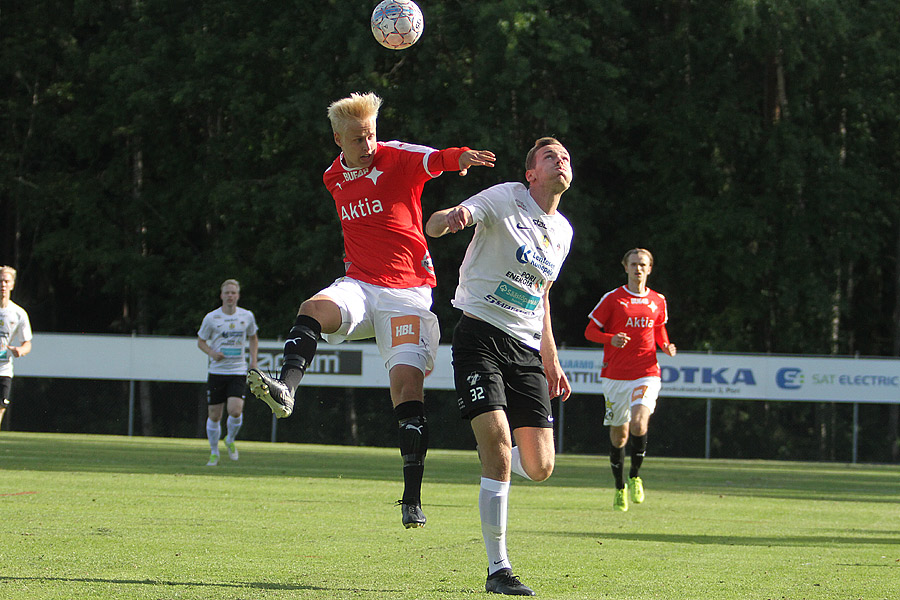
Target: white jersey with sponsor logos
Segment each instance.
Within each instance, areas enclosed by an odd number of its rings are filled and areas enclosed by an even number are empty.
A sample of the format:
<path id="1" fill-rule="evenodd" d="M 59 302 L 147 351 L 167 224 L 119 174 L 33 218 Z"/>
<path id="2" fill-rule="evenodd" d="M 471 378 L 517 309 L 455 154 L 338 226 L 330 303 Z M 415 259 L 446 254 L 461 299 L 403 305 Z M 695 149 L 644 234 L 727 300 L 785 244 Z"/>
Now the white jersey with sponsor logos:
<path id="1" fill-rule="evenodd" d="M 11 346 L 19 346 L 32 339 L 32 332 L 29 319 L 25 310 L 10 300 L 6 308 L 0 308 L 0 376 L 13 377 L 12 353 L 7 348 Z"/>
<path id="2" fill-rule="evenodd" d="M 250 337 L 257 334 L 258 330 L 254 314 L 250 311 L 237 306 L 234 314 L 227 315 L 221 307 L 208 313 L 204 318 L 197 336 L 206 341 L 212 350 L 221 352 L 226 356 L 221 360 L 209 360 L 208 372 L 213 374 L 234 375 L 246 375 L 248 370 L 246 351 L 247 344 Z"/>
<path id="3" fill-rule="evenodd" d="M 461 203 L 470 211 L 476 224 L 475 231 L 461 266 L 459 284 L 452 302 L 455 307 L 490 323 L 531 347 L 539 350 L 544 316 L 543 297 L 548 282 L 555 280 L 570 249 L 573 231 L 567 219 L 560 213 L 546 214 L 532 198 L 527 187 L 520 183 L 503 183 L 484 190 Z"/>

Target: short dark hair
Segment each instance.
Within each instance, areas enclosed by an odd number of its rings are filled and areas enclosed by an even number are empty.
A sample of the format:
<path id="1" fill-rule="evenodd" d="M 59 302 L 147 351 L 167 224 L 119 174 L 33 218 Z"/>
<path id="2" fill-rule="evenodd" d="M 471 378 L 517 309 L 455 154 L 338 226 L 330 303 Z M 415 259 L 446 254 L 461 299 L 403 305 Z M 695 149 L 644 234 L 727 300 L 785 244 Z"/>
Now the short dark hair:
<path id="1" fill-rule="evenodd" d="M 540 148 L 550 145 L 558 145 L 562 146 L 562 144 L 555 138 L 547 136 L 548 137 L 543 137 L 536 140 L 533 147 L 527 152 L 525 163 L 526 171 L 534 168 L 536 160 L 535 155 Z"/>

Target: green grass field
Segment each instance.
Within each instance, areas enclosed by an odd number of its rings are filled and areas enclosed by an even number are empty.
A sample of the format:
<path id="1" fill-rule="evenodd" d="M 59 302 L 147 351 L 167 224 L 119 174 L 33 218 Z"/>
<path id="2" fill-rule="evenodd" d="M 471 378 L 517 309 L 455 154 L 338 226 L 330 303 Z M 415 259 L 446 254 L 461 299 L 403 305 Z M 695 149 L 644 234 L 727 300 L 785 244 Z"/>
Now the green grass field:
<path id="1" fill-rule="evenodd" d="M 258 599 L 415 598 L 448 600 L 484 596 L 486 564 L 477 510 L 479 471 L 475 452 L 431 451 L 427 460 L 423 503 L 429 521 L 426 529 L 404 530 L 399 521 L 400 455 L 393 449 L 238 442 L 242 459 L 208 469 L 206 440 L 2 432 L 0 436 L 0 599 Z M 642 472 L 648 500 L 625 513 L 614 512 L 607 457 L 562 455 L 552 478 L 540 485 L 515 478 L 510 499 L 508 546 L 514 569 L 542 598 L 605 599 L 894 599 L 900 596 L 900 469 L 896 466 L 648 458 Z"/>

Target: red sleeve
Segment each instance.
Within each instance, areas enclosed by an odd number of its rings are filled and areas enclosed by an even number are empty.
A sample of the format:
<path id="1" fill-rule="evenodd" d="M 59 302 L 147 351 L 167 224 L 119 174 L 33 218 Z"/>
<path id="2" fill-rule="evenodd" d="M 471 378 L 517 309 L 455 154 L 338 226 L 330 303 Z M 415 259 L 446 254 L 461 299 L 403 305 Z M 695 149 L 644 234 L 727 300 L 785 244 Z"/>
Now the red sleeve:
<path id="1" fill-rule="evenodd" d="M 442 150 L 436 151 L 429 156 L 428 163 L 428 169 L 433 172 L 438 171 L 460 171 L 459 159 L 462 154 L 471 149 L 467 147 L 458 148 L 452 147 Z"/>
<path id="2" fill-rule="evenodd" d="M 661 348 L 665 349 L 670 342 L 665 325 L 665 323 L 655 327 L 655 340 L 657 345 Z"/>
<path id="3" fill-rule="evenodd" d="M 605 333 L 595 322 L 591 320 L 588 323 L 585 333 L 585 338 L 591 341 L 601 344 L 608 344 L 615 334 Z"/>

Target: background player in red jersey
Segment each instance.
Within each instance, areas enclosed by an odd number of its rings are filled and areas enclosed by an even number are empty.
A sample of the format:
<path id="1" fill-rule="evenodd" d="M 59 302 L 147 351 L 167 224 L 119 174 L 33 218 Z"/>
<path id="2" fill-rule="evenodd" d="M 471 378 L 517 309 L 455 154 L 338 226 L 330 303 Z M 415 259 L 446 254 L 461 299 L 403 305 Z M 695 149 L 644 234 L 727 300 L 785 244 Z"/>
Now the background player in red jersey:
<path id="1" fill-rule="evenodd" d="M 665 325 L 668 320 L 666 298 L 647 287 L 647 280 L 652 270 L 653 257 L 649 250 L 634 248 L 627 252 L 622 261 L 629 283 L 605 294 L 590 314 L 585 336 L 588 340 L 604 344 L 604 358 L 601 373 L 601 382 L 606 400 L 604 425 L 609 426 L 611 444 L 610 461 L 616 485 L 614 509 L 628 511 L 627 488 L 634 503 L 641 503 L 645 499 L 642 481 L 638 475 L 646 450 L 649 419 L 654 410 L 661 385 L 660 370 L 656 355 L 656 345 L 670 356 L 675 356 L 677 347 L 669 341 Z M 627 486 L 624 480 L 625 445 L 631 439 L 632 462 Z"/>
<path id="2" fill-rule="evenodd" d="M 420 493 L 429 433 L 424 411 L 424 374 L 432 369 L 440 337 L 437 318 L 431 311 L 431 289 L 436 283 L 433 266 L 423 231 L 421 199 L 424 184 L 444 171 L 459 171 L 462 176 L 471 166 L 494 166 L 494 153 L 463 148 L 436 149 L 399 142 L 377 142 L 376 123 L 382 99 L 373 93 L 355 94 L 332 103 L 327 110 L 335 141 L 342 151 L 325 173 L 322 181 L 333 196 L 343 232 L 346 275 L 302 303 L 284 347 L 284 362 L 278 380 L 252 368 L 247 375 L 252 394 L 267 403 L 278 417 L 288 417 L 293 410 L 295 391 L 314 356 L 320 334 L 329 343 L 374 338 L 389 372 L 391 400 L 399 423 L 399 444 L 404 463 L 404 493 L 400 501 L 404 527 L 424 527 Z"/>

